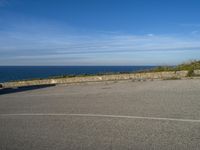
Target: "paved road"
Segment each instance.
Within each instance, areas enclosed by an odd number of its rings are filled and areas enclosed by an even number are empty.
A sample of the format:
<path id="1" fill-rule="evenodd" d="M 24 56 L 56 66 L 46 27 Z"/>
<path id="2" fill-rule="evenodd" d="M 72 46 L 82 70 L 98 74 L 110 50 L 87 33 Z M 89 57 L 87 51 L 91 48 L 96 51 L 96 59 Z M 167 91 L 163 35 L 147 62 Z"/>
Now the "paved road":
<path id="1" fill-rule="evenodd" d="M 138 150 L 153 149 L 157 150 L 164 149 L 196 150 L 200 149 L 200 80 L 172 80 L 170 81 L 154 81 L 138 82 L 126 81 L 93 83 L 74 85 L 63 85 L 15 93 L 0 95 L 0 150 L 52 150 L 77 150 L 75 149 L 91 150 L 95 149 L 99 150 L 126 149 L 134 149 Z"/>

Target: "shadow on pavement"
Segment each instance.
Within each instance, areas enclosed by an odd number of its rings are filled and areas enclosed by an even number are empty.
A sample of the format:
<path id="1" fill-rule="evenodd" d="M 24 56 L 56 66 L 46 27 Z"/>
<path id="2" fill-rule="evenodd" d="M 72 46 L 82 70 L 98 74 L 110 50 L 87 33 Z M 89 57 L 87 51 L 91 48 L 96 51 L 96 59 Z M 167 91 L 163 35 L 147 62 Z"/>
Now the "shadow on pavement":
<path id="1" fill-rule="evenodd" d="M 13 93 L 26 91 L 31 90 L 33 90 L 43 88 L 51 87 L 57 85 L 55 84 L 49 84 L 45 85 L 41 85 L 27 86 L 20 87 L 14 88 L 8 88 L 0 89 L 0 95 Z"/>

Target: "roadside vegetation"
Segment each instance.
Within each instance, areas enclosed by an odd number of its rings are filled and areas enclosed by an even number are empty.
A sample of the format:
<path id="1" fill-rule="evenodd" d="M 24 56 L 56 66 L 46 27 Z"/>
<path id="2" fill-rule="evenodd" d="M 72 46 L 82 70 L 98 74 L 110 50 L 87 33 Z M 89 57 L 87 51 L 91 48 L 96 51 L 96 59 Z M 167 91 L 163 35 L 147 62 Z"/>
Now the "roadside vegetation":
<path id="1" fill-rule="evenodd" d="M 175 66 L 160 66 L 155 68 L 150 71 L 152 72 L 156 72 L 171 71 L 180 71 L 184 70 L 188 71 L 188 77 L 194 76 L 194 70 L 200 70 L 200 61 L 193 60 L 195 61 L 192 61 L 185 63 Z"/>
<path id="2" fill-rule="evenodd" d="M 152 69 L 142 70 L 143 71 L 129 72 L 109 72 L 105 73 L 89 74 L 81 74 L 77 75 L 75 74 L 63 75 L 55 76 L 51 76 L 47 78 L 36 78 L 20 80 L 21 81 L 39 80 L 50 79 L 68 78 L 79 77 L 97 76 L 110 75 L 117 74 L 121 74 L 138 73 L 142 73 L 155 72 L 159 72 L 176 71 L 184 71 L 182 70 L 188 71 L 188 72 L 187 76 L 189 77 L 198 76 L 194 74 L 194 70 L 200 70 L 200 61 L 195 60 L 193 61 L 192 61 L 175 66 L 159 66 Z M 179 78 L 168 78 L 172 80 L 176 80 Z M 12 82 L 16 81 L 20 81 L 18 80 L 13 80 Z M 0 85 L 0 89 L 2 87 L 1 83 Z"/>

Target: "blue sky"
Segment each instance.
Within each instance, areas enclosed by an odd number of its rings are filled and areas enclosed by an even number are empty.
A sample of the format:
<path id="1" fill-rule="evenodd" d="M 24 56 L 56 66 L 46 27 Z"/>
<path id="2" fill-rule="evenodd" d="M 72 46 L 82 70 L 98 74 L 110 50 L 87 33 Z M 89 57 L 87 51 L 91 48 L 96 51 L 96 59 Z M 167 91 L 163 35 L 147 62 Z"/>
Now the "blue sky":
<path id="1" fill-rule="evenodd" d="M 172 65 L 195 59 L 200 59 L 200 1 L 198 0 L 0 0 L 0 65 Z"/>

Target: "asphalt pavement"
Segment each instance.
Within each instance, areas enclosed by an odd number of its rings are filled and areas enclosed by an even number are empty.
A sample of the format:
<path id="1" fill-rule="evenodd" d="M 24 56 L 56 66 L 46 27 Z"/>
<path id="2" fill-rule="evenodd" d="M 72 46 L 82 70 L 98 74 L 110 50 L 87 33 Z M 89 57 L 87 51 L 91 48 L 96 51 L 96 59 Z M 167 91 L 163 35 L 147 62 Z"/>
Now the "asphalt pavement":
<path id="1" fill-rule="evenodd" d="M 150 149 L 155 150 L 196 150 L 200 149 L 200 80 L 176 80 L 136 82 L 130 81 L 117 81 L 93 83 L 86 83 L 70 85 L 62 85 L 10 93 L 11 92 L 0 95 L 0 150 L 81 150 L 116 150 L 125 150 L 129 149 L 142 150 Z"/>

